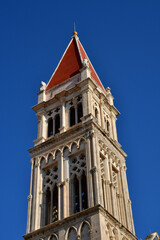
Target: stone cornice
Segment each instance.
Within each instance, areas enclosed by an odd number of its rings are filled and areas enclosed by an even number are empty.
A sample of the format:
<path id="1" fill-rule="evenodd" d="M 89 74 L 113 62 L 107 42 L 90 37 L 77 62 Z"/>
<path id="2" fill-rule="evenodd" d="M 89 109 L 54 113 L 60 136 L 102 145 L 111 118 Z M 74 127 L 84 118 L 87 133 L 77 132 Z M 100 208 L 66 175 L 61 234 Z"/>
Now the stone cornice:
<path id="1" fill-rule="evenodd" d="M 61 228 L 67 224 L 71 224 L 76 223 L 79 219 L 83 218 L 84 219 L 88 218 L 94 215 L 99 213 L 103 215 L 104 217 L 108 217 L 109 221 L 110 221 L 121 229 L 122 233 L 124 232 L 124 234 L 125 234 L 132 239 L 137 240 L 138 240 L 134 234 L 133 234 L 124 226 L 115 218 L 106 210 L 100 205 L 98 205 L 93 207 L 72 215 L 63 219 L 50 224 L 34 231 L 23 236 L 25 240 L 30 239 L 33 237 L 40 235 L 40 236 L 44 234 L 44 232 L 46 232 L 55 229 L 53 230 L 57 231 L 59 227 Z"/>
<path id="2" fill-rule="evenodd" d="M 110 138 L 104 131 L 96 121 L 93 116 L 93 118 L 90 118 L 84 122 L 83 123 L 83 129 L 82 126 L 82 122 L 79 123 L 71 127 L 66 131 L 62 133 L 58 133 L 57 135 L 51 137 L 44 142 L 29 149 L 28 151 L 30 152 L 31 156 L 32 157 L 36 156 L 38 152 L 39 153 L 44 152 L 45 149 L 46 151 L 51 148 L 50 147 L 54 145 L 54 147 L 55 147 L 62 144 L 63 146 L 64 144 L 64 140 L 70 141 L 74 139 L 72 138 L 77 138 L 77 132 L 79 132 L 78 136 L 82 136 L 86 135 L 86 132 L 92 132 L 92 130 L 96 130 L 98 129 L 103 136 L 107 138 L 108 142 L 109 140 L 111 144 L 113 144 L 116 149 L 125 157 L 128 155 L 121 149 L 121 145 Z"/>

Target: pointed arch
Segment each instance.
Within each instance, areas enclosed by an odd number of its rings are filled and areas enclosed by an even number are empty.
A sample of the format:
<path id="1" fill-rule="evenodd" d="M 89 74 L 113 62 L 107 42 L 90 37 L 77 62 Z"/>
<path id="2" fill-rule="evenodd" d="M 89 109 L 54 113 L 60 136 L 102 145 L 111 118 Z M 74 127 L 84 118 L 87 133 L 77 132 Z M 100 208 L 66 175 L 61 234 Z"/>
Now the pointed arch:
<path id="1" fill-rule="evenodd" d="M 71 147 L 71 152 L 73 153 L 77 151 L 77 147 L 78 147 L 76 142 L 74 142 L 76 141 L 72 142 Z"/>
<path id="2" fill-rule="evenodd" d="M 73 226 L 69 228 L 67 232 L 67 236 L 66 240 L 76 240 L 77 238 L 77 229 Z"/>
<path id="3" fill-rule="evenodd" d="M 47 163 L 50 164 L 53 162 L 53 154 L 51 153 L 49 153 L 47 159 Z"/>
<path id="4" fill-rule="evenodd" d="M 91 231 L 90 224 L 89 223 L 85 221 L 85 222 L 82 223 L 80 237 L 81 235 L 81 240 L 91 240 Z"/>
<path id="5" fill-rule="evenodd" d="M 46 160 L 46 159 L 43 155 L 40 159 L 40 163 L 41 169 L 45 166 L 47 161 Z"/>
<path id="6" fill-rule="evenodd" d="M 85 148 L 85 144 L 86 142 L 85 138 L 80 138 L 78 142 L 78 148 L 80 149 L 84 149 Z"/>
<path id="7" fill-rule="evenodd" d="M 55 160 L 59 159 L 61 156 L 61 150 L 60 149 L 56 149 L 54 153 Z"/>
<path id="8" fill-rule="evenodd" d="M 62 148 L 63 157 L 66 153 L 67 151 L 69 154 L 70 150 L 68 145 L 67 145 Z"/>
<path id="9" fill-rule="evenodd" d="M 81 233 L 82 228 L 83 224 L 86 224 L 84 223 L 88 224 L 88 225 L 91 231 L 91 224 L 86 220 L 82 222 L 81 222 L 77 231 L 77 234 L 80 235 Z"/>
<path id="10" fill-rule="evenodd" d="M 47 239 L 50 240 L 58 240 L 58 236 L 54 233 Z"/>

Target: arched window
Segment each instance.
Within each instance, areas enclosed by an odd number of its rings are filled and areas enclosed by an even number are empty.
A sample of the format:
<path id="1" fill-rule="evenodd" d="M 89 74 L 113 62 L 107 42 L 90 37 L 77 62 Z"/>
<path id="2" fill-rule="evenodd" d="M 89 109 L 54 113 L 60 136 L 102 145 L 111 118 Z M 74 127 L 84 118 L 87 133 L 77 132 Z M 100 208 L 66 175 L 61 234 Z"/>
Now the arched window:
<path id="1" fill-rule="evenodd" d="M 79 103 L 77 107 L 77 116 L 78 124 L 81 120 L 82 115 L 83 117 L 83 112 L 82 103 Z"/>
<path id="2" fill-rule="evenodd" d="M 52 136 L 53 134 L 53 120 L 54 119 L 50 118 L 48 120 L 48 137 Z"/>
<path id="3" fill-rule="evenodd" d="M 47 188 L 46 195 L 46 215 L 45 213 L 46 218 L 45 225 L 49 224 L 51 221 L 51 193 L 49 188 Z"/>
<path id="4" fill-rule="evenodd" d="M 55 134 L 59 133 L 60 123 L 60 115 L 58 113 L 55 117 Z"/>
<path id="5" fill-rule="evenodd" d="M 75 109 L 76 108 L 72 107 L 70 109 L 70 126 L 76 125 L 75 124 Z"/>
<path id="6" fill-rule="evenodd" d="M 58 190 L 57 185 L 55 185 L 53 191 L 53 198 L 52 213 L 52 222 L 54 222 L 58 220 Z"/>
<path id="7" fill-rule="evenodd" d="M 84 210 L 88 208 L 88 203 L 87 188 L 87 183 L 85 174 L 84 171 L 81 177 L 81 196 L 82 206 L 82 210 Z"/>
<path id="8" fill-rule="evenodd" d="M 80 211 L 79 195 L 79 182 L 76 176 L 75 176 L 73 180 L 73 184 L 74 194 L 73 193 L 74 199 L 74 213 L 76 213 Z"/>

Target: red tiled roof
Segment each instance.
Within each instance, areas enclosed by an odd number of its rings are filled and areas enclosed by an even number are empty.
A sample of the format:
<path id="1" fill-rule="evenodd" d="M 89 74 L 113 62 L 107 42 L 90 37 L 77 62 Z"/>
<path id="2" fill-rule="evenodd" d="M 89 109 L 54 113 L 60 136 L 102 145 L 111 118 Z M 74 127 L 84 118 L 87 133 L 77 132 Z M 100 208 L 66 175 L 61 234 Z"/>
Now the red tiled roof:
<path id="1" fill-rule="evenodd" d="M 83 65 L 82 61 L 83 61 L 85 57 L 89 60 L 80 42 L 77 38 L 73 36 L 73 37 L 67 48 L 58 65 L 50 80 L 47 85 L 46 91 L 47 91 L 56 86 L 64 82 L 75 75 L 79 73 Z M 91 71 L 91 75 L 94 80 L 100 85 L 103 90 L 104 90 L 103 86 L 96 73 L 90 61 L 89 62 L 89 67 Z"/>
<path id="2" fill-rule="evenodd" d="M 50 80 L 46 89 L 46 91 L 62 83 L 71 77 L 77 74 L 82 67 L 82 65 L 81 61 L 77 47 L 76 40 L 73 38 L 62 58 L 60 62 Z"/>
<path id="3" fill-rule="evenodd" d="M 90 61 L 89 62 L 89 68 L 91 71 L 91 76 L 98 84 L 99 85 L 100 85 L 103 90 L 104 88 L 101 82 L 94 69 Z M 82 45 L 78 39 L 78 43 L 81 54 L 83 61 L 86 57 L 89 61 L 89 59 L 86 53 L 85 52 L 85 51 Z"/>

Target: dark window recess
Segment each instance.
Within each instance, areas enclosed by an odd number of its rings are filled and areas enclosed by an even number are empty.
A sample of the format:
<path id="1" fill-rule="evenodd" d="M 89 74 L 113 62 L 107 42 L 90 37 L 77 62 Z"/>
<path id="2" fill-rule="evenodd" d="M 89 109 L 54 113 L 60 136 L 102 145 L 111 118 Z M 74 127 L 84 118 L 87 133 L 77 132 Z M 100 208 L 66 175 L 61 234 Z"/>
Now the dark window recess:
<path id="1" fill-rule="evenodd" d="M 50 118 L 48 120 L 48 137 L 52 136 L 53 134 L 53 120 L 54 119 Z"/>
<path id="2" fill-rule="evenodd" d="M 54 222 L 58 220 L 58 189 L 56 184 L 53 191 L 53 201 L 52 216 L 52 222 Z"/>
<path id="3" fill-rule="evenodd" d="M 74 189 L 74 213 L 76 213 L 80 211 L 79 195 L 79 182 L 76 176 L 75 177 L 73 181 Z"/>
<path id="4" fill-rule="evenodd" d="M 80 119 L 83 115 L 83 110 L 81 102 L 79 105 L 78 103 L 77 110 L 77 115 L 78 123 L 82 120 Z"/>
<path id="5" fill-rule="evenodd" d="M 107 130 L 109 133 L 109 121 L 107 119 Z"/>
<path id="6" fill-rule="evenodd" d="M 83 171 L 83 174 L 81 178 L 81 184 L 82 190 L 81 188 L 82 192 L 81 194 L 83 195 L 81 196 L 82 202 L 82 210 L 84 210 L 88 208 L 88 203 L 87 188 L 87 183 L 85 174 Z"/>
<path id="7" fill-rule="evenodd" d="M 60 115 L 58 113 L 55 117 L 55 134 L 58 133 L 59 133 L 60 123 Z"/>
<path id="8" fill-rule="evenodd" d="M 46 225 L 50 223 L 50 219 L 51 205 L 51 195 L 49 187 L 46 192 L 46 212 L 45 216 L 46 214 L 45 225 Z"/>
<path id="9" fill-rule="evenodd" d="M 76 125 L 75 124 L 75 109 L 76 108 L 72 107 L 70 109 L 70 126 Z"/>
<path id="10" fill-rule="evenodd" d="M 96 107 L 95 112 L 95 116 L 98 120 L 98 111 Z"/>

